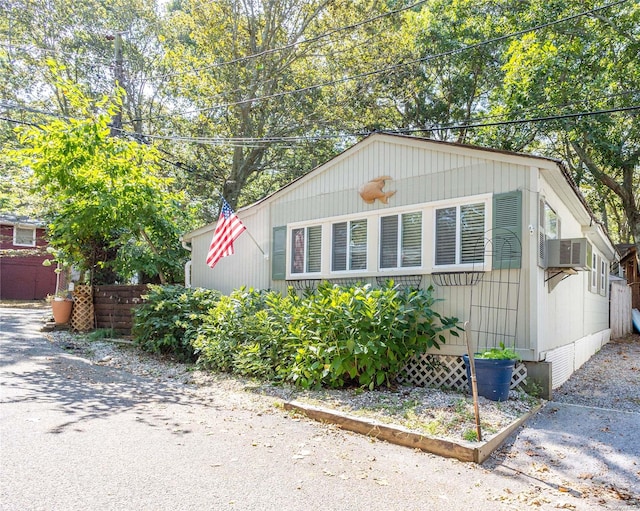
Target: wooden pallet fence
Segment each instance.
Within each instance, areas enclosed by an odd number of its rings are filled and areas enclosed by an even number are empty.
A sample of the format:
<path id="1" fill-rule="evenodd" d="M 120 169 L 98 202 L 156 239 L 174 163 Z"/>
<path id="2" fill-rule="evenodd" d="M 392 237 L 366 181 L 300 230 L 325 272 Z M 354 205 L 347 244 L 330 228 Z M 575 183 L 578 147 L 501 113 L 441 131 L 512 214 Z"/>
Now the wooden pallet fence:
<path id="1" fill-rule="evenodd" d="M 96 322 L 96 328 L 103 329 L 112 329 L 119 334 L 124 335 L 130 335 L 132 326 L 132 314 L 134 309 L 143 302 L 142 295 L 146 294 L 148 289 L 147 285 L 103 285 L 94 287 L 94 307 Z"/>

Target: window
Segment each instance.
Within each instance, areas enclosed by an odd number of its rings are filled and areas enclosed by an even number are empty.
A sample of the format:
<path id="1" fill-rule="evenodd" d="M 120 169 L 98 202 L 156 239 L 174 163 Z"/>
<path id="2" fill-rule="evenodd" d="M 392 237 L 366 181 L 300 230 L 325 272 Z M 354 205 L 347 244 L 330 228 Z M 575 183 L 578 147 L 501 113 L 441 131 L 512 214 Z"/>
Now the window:
<path id="1" fill-rule="evenodd" d="M 367 220 L 358 220 L 356 221 L 344 222 L 333 224 L 332 229 L 332 256 L 331 271 L 358 270 L 366 270 L 367 266 Z"/>
<path id="2" fill-rule="evenodd" d="M 604 259 L 600 259 L 600 287 L 599 291 L 601 295 L 606 296 L 607 287 L 608 279 L 608 271 L 607 273 L 608 263 Z"/>
<path id="3" fill-rule="evenodd" d="M 560 220 L 557 214 L 546 201 L 543 197 L 539 201 L 539 242 L 538 253 L 539 251 L 538 262 L 539 266 L 543 267 L 547 267 L 547 239 L 560 239 L 561 235 L 560 230 L 561 225 Z"/>
<path id="4" fill-rule="evenodd" d="M 309 227 L 293 229 L 291 239 L 291 274 L 312 273 L 319 273 L 321 269 L 322 226 L 312 226 Z"/>
<path id="5" fill-rule="evenodd" d="M 381 269 L 388 269 L 414 267 L 422 266 L 422 212 L 413 212 L 399 215 L 385 216 L 380 218 L 380 259 L 379 264 Z"/>
<path id="6" fill-rule="evenodd" d="M 21 246 L 36 247 L 36 229 L 29 227 L 22 227 L 14 226 L 14 237 L 13 244 L 17 246 Z"/>
<path id="7" fill-rule="evenodd" d="M 597 265 L 598 259 L 596 253 L 592 251 L 591 266 L 591 273 L 590 292 L 597 292 L 598 264 Z"/>
<path id="8" fill-rule="evenodd" d="M 472 204 L 436 209 L 435 214 L 435 236 L 436 240 L 435 253 L 435 266 L 482 263 L 484 260 L 485 203 Z"/>
<path id="9" fill-rule="evenodd" d="M 560 223 L 558 217 L 554 210 L 545 202 L 544 205 L 545 232 L 547 239 L 560 239 L 560 231 L 559 233 Z"/>

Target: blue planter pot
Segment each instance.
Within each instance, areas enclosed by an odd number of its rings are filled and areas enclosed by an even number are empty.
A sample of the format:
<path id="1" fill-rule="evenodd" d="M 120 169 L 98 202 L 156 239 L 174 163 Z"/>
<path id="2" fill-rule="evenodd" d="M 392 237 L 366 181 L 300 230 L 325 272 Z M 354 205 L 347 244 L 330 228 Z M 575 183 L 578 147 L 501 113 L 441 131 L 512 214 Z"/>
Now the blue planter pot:
<path id="1" fill-rule="evenodd" d="M 474 358 L 478 395 L 482 396 L 493 401 L 505 401 L 508 399 L 511 380 L 515 364 L 515 360 L 488 359 Z M 469 360 L 468 355 L 463 355 L 470 392 L 471 390 L 471 378 Z"/>

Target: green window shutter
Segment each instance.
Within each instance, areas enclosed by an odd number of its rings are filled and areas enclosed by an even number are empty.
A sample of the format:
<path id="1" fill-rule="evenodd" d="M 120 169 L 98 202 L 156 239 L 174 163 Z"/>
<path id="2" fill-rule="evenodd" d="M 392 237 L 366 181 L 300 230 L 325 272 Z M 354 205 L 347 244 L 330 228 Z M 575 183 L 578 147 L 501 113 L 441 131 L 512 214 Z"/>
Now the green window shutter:
<path id="1" fill-rule="evenodd" d="M 286 226 L 273 227 L 271 249 L 272 272 L 272 280 L 284 280 L 286 277 Z"/>
<path id="2" fill-rule="evenodd" d="M 516 191 L 499 194 L 495 194 L 493 198 L 493 269 L 521 268 L 522 216 L 522 191 Z"/>

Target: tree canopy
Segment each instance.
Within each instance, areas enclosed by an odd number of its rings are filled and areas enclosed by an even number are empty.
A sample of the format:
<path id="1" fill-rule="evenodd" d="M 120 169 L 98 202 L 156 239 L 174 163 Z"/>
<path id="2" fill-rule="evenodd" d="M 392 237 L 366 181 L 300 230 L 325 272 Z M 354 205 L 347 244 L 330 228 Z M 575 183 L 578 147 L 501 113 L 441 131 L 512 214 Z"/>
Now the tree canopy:
<path id="1" fill-rule="evenodd" d="M 616 242 L 640 242 L 640 139 L 638 118 L 640 74 L 637 62 L 640 45 L 640 5 L 631 1 L 532 0 L 528 2 L 464 0 L 234 0 L 150 2 L 143 1 L 95 0 L 78 5 L 67 0 L 11 0 L 0 5 L 0 60 L 5 71 L 0 76 L 0 99 L 5 121 L 0 124 L 0 141 L 5 149 L 21 145 L 12 128 L 21 122 L 47 126 L 66 122 L 74 107 L 45 61 L 48 56 L 65 65 L 61 73 L 99 104 L 105 95 L 116 98 L 115 81 L 121 89 L 122 138 L 114 140 L 107 136 L 108 114 L 98 131 L 104 134 L 105 151 L 135 152 L 133 160 L 144 168 L 150 157 L 169 191 L 183 190 L 192 225 L 216 219 L 221 193 L 235 209 L 258 199 L 318 165 L 372 131 L 384 130 L 558 157 L 566 161 L 582 190 Z M 0 209 L 26 207 L 24 195 L 12 194 L 8 181 L 0 182 Z M 30 171 L 0 162 L 7 175 L 22 179 Z M 122 37 L 122 62 L 114 55 L 114 33 Z M 110 240 L 122 239 L 120 233 L 100 233 Z"/>
<path id="2" fill-rule="evenodd" d="M 74 265 L 82 272 L 89 272 L 93 283 L 107 283 L 130 278 L 137 274 L 157 275 L 162 283 L 180 280 L 185 255 L 178 242 L 181 227 L 187 224 L 181 219 L 181 195 L 170 191 L 170 181 L 158 175 L 158 154 L 154 148 L 126 138 L 111 136 L 108 124 L 121 103 L 104 98 L 97 102 L 91 101 L 71 81 L 60 79 L 59 88 L 74 115 L 49 121 L 41 125 L 25 127 L 19 131 L 20 149 L 13 152 L 15 160 L 33 171 L 32 184 L 44 199 L 50 242 L 61 262 Z"/>

